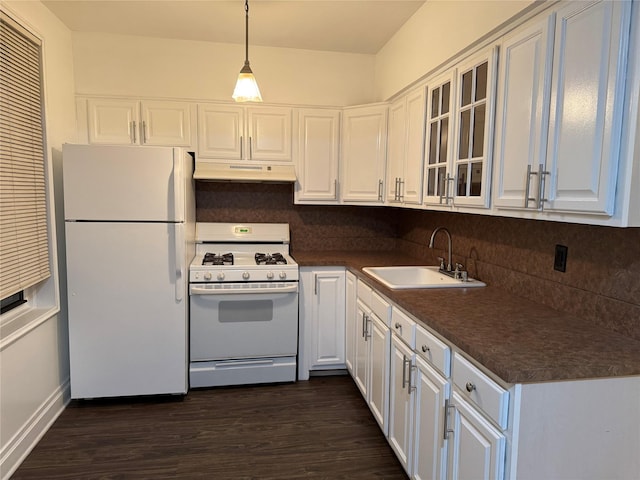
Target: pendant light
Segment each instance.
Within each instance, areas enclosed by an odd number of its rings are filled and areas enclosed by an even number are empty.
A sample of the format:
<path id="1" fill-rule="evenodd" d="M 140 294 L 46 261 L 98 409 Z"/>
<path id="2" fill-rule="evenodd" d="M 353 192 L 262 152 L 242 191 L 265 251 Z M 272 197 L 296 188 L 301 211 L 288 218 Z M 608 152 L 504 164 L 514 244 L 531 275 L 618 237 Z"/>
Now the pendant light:
<path id="1" fill-rule="evenodd" d="M 236 102 L 262 102 L 262 98 L 256 81 L 250 66 L 248 56 L 248 13 L 249 11 L 248 0 L 245 0 L 245 62 L 239 74 L 237 81 L 232 97 Z"/>

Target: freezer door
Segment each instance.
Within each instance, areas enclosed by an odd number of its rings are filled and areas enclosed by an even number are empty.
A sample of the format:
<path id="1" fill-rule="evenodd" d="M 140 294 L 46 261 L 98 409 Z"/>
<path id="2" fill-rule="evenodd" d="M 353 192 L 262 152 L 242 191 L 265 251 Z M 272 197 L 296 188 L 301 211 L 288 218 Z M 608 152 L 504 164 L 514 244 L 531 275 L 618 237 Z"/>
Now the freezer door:
<path id="1" fill-rule="evenodd" d="M 184 281 L 187 266 L 183 254 L 183 225 L 152 223 L 115 223 L 66 222 L 70 361 L 72 398 L 85 398 L 174 393 L 185 393 L 187 389 L 187 310 L 188 298 Z"/>
<path id="2" fill-rule="evenodd" d="M 166 147 L 106 146 L 64 144 L 63 149 L 63 169 L 65 220 L 123 221 L 146 221 L 179 222 L 185 221 L 184 192 L 185 159 L 182 150 Z"/>

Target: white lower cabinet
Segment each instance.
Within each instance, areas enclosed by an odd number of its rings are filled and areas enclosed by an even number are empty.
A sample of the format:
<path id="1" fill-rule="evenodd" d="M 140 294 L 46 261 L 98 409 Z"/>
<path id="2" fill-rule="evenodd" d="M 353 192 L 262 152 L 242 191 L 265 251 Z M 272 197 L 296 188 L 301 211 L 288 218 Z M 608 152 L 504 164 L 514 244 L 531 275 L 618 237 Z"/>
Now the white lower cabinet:
<path id="1" fill-rule="evenodd" d="M 312 268 L 302 267 L 300 271 L 301 299 L 299 346 L 299 379 L 308 379 L 310 371 L 316 370 L 345 369 L 345 269 L 341 267 L 322 267 Z"/>
<path id="2" fill-rule="evenodd" d="M 505 442 L 505 435 L 485 419 L 480 412 L 464 400 L 458 393 L 454 391 L 448 419 L 448 435 L 450 439 L 448 469 L 448 480 L 502 480 L 504 476 Z"/>
<path id="3" fill-rule="evenodd" d="M 366 401 L 374 417 L 385 435 L 388 431 L 389 393 L 389 354 L 391 334 L 388 324 L 390 305 L 376 293 L 372 297 L 371 290 L 365 286 L 365 294 L 362 298 L 358 297 L 356 310 L 355 321 L 352 325 L 354 329 L 355 358 L 353 364 L 352 376 Z M 366 305 L 364 301 L 368 302 L 373 306 Z M 359 285 L 361 292 L 363 287 Z"/>
<path id="4" fill-rule="evenodd" d="M 368 349 L 368 340 L 369 330 L 367 317 L 365 312 L 366 308 L 359 299 L 356 306 L 355 338 L 355 357 L 352 375 L 357 386 L 365 399 L 369 398 L 368 397 L 369 380 Z"/>
<path id="5" fill-rule="evenodd" d="M 369 344 L 369 349 L 367 362 L 369 367 L 370 375 L 368 403 L 374 417 L 380 426 L 385 436 L 388 432 L 389 396 L 389 355 L 391 334 L 389 328 L 381 320 L 374 316 L 371 316 L 369 324 L 370 329 Z"/>
<path id="6" fill-rule="evenodd" d="M 414 418 L 415 432 L 414 436 L 412 478 L 418 480 L 444 480 L 446 476 L 447 447 L 448 443 L 445 428 L 445 409 L 451 390 L 450 382 L 441 375 L 421 358 L 417 357 L 414 383 L 415 387 L 415 414 Z"/>
<path id="7" fill-rule="evenodd" d="M 411 475 L 413 423 L 415 403 L 413 392 L 414 388 L 411 383 L 412 373 L 415 362 L 415 356 L 412 350 L 394 334 L 391 343 L 391 356 L 390 379 L 389 431 L 388 440 L 404 469 Z"/>
<path id="8" fill-rule="evenodd" d="M 357 314 L 356 312 L 357 290 L 356 292 L 357 278 L 353 273 L 347 271 L 345 278 L 345 288 L 346 292 L 345 305 L 345 363 L 348 371 L 353 375 L 355 359 L 355 349 Z"/>

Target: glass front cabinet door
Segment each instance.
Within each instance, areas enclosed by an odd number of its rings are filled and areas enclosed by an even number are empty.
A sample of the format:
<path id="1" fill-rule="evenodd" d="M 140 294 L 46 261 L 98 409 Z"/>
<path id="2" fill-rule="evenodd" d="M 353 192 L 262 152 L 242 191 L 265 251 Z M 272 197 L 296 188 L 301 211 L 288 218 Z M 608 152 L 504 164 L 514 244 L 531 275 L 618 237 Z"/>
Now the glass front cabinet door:
<path id="1" fill-rule="evenodd" d="M 452 205 L 454 174 L 451 168 L 451 144 L 453 137 L 454 120 L 452 116 L 453 94 L 456 75 L 456 70 L 451 70 L 444 75 L 433 79 L 430 83 L 430 93 L 428 97 L 425 156 L 424 203 L 430 205 Z"/>
<path id="2" fill-rule="evenodd" d="M 497 61 L 497 47 L 494 47 L 468 59 L 459 65 L 457 72 L 457 85 L 455 101 L 456 121 L 456 133 L 453 145 L 454 149 L 453 168 L 453 201 L 454 205 L 489 207 L 489 187 L 491 164 L 496 73 Z"/>

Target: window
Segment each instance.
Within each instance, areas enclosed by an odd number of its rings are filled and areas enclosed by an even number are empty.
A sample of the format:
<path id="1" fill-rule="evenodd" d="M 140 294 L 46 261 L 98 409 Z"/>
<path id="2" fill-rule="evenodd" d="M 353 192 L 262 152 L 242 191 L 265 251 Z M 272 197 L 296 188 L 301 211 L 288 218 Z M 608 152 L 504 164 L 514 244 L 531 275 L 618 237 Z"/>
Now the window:
<path id="1" fill-rule="evenodd" d="M 44 125 L 40 41 L 0 10 L 0 296 L 4 313 L 5 307 L 20 305 L 28 298 L 27 291 L 52 276 L 49 256 L 49 238 L 44 146 Z"/>

